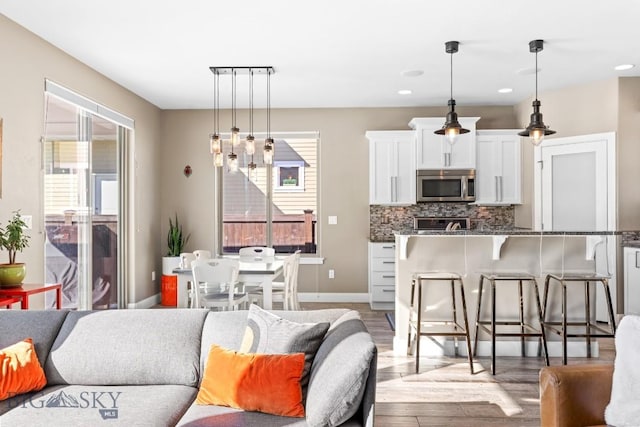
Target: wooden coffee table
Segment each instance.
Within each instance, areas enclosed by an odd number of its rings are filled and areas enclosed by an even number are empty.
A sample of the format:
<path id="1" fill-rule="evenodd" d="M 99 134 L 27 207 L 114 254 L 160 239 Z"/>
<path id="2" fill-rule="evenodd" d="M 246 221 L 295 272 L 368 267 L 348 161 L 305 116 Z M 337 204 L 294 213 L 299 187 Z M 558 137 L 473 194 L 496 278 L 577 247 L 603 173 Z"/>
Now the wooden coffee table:
<path id="1" fill-rule="evenodd" d="M 21 286 L 8 288 L 0 288 L 0 300 L 4 297 L 18 299 L 21 303 L 21 307 L 24 311 L 29 308 L 29 296 L 35 294 L 55 290 L 56 292 L 56 308 L 59 310 L 62 306 L 62 294 L 61 290 L 62 286 L 60 283 L 55 284 L 22 284 Z"/>

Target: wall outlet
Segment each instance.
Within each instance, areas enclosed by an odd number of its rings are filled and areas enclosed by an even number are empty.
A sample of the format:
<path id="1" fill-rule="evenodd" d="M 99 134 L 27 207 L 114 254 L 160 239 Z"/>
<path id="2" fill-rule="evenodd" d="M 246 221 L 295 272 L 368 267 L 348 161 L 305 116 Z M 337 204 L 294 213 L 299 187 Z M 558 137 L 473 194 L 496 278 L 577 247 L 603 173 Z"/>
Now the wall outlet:
<path id="1" fill-rule="evenodd" d="M 333 269 L 329 269 L 328 275 L 330 280 L 335 278 L 335 270 Z"/>
<path id="2" fill-rule="evenodd" d="M 156 271 L 152 271 L 151 274 L 151 280 L 154 281 L 156 280 Z"/>
<path id="3" fill-rule="evenodd" d="M 328 216 L 328 224 L 331 225 L 337 225 L 338 221 L 337 216 Z"/>

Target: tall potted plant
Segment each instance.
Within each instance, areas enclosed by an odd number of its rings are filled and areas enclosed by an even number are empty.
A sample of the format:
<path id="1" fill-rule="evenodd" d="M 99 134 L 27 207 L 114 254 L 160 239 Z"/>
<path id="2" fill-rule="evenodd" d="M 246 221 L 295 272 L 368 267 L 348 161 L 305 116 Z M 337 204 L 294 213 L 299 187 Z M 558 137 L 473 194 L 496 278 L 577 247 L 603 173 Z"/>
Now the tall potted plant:
<path id="1" fill-rule="evenodd" d="M 26 224 L 22 218 L 19 211 L 14 211 L 14 215 L 4 228 L 0 227 L 0 247 L 8 251 L 9 258 L 9 262 L 5 264 L 0 264 L 0 287 L 9 287 L 20 286 L 26 275 L 26 265 L 23 263 L 16 263 L 16 255 L 28 246 L 30 236 L 25 234 Z"/>
<path id="2" fill-rule="evenodd" d="M 180 224 L 176 212 L 174 221 L 169 217 L 169 228 L 167 238 L 168 251 L 167 256 L 163 257 L 163 274 L 168 275 L 173 274 L 173 270 L 179 266 L 180 260 L 180 255 L 184 250 L 184 248 L 189 239 L 190 234 L 185 236 L 183 232 L 182 225 Z"/>

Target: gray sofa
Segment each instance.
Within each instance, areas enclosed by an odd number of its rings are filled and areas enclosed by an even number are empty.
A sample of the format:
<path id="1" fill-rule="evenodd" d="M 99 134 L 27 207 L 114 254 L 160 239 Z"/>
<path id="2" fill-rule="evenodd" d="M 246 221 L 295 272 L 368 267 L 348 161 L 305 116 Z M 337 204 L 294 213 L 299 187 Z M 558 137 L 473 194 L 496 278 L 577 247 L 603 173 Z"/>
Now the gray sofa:
<path id="1" fill-rule="evenodd" d="M 237 410 L 225 407 L 195 405 L 194 401 L 210 347 L 213 343 L 236 350 L 240 347 L 247 320 L 247 311 L 226 312 L 186 309 L 167 310 L 151 309 L 77 312 L 0 310 L 0 349 L 29 337 L 33 338 L 38 357 L 47 377 L 47 386 L 41 391 L 17 396 L 0 402 L 0 426 L 91 426 L 106 425 L 149 426 L 316 426 L 338 424 L 348 426 L 373 426 L 377 353 L 371 337 L 356 311 L 338 309 L 293 312 L 275 311 L 277 315 L 295 322 L 330 322 L 331 326 L 316 354 L 311 370 L 305 406 L 306 418 L 291 418 Z"/>

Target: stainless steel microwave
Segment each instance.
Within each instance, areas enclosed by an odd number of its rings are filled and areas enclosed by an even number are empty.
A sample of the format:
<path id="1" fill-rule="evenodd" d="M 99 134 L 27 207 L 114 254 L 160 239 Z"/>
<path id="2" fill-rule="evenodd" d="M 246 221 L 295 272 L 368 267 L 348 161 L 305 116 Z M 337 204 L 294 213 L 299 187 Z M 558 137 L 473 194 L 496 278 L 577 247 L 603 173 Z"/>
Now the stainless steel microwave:
<path id="1" fill-rule="evenodd" d="M 455 170 L 447 170 L 417 170 L 417 177 L 416 187 L 417 195 L 417 202 L 471 202 L 475 201 L 475 169 Z"/>

